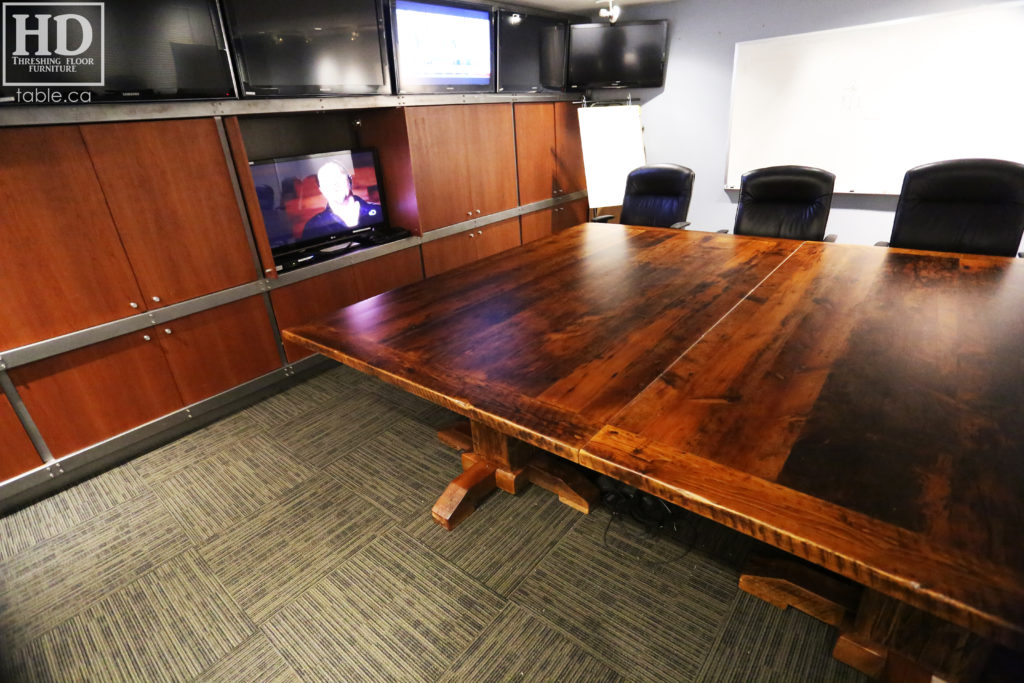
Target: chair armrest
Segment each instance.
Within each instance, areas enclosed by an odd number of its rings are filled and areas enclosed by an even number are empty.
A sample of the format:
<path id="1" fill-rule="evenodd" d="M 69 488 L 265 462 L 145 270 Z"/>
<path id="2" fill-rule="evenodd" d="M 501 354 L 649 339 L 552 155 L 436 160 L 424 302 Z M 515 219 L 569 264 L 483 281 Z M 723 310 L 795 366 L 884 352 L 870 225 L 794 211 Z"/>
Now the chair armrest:
<path id="1" fill-rule="evenodd" d="M 728 234 L 730 230 L 726 229 L 722 229 L 717 231 L 715 231 L 719 234 Z"/>
<path id="2" fill-rule="evenodd" d="M 888 247 L 890 243 L 887 241 L 879 241 L 874 244 L 874 246 L 884 247 Z"/>
<path id="3" fill-rule="evenodd" d="M 1018 258 L 1024 258 L 1024 252 L 1019 252 L 1017 255 Z"/>
<path id="4" fill-rule="evenodd" d="M 595 217 L 590 220 L 590 222 L 603 223 L 607 223 L 611 221 L 614 217 L 613 215 L 609 214 L 600 215 Z"/>
<path id="5" fill-rule="evenodd" d="M 684 229 L 691 224 L 689 221 L 683 221 L 672 224 L 668 227 L 675 229 Z"/>
<path id="6" fill-rule="evenodd" d="M 835 243 L 837 239 L 838 236 L 835 234 L 829 234 L 824 237 L 822 241 L 825 242 L 831 243 Z"/>

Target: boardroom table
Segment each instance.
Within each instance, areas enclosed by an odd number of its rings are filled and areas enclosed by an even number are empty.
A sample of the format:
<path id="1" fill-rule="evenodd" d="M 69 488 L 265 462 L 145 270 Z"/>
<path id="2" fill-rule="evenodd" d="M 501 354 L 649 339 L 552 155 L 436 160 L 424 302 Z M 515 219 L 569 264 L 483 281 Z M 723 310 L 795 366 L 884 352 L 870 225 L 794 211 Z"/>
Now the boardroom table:
<path id="1" fill-rule="evenodd" d="M 784 558 L 754 559 L 740 586 L 782 607 L 793 605 L 840 627 L 834 656 L 874 675 L 898 679 L 911 670 L 966 680 L 976 676 L 991 652 L 1024 651 L 1024 262 L 1015 259 L 590 223 L 338 310 L 325 318 L 284 331 L 283 337 L 459 413 L 472 425 L 462 470 L 432 510 L 437 521 L 451 529 L 495 487 L 515 494 L 531 481 L 555 492 L 565 502 L 586 512 L 594 500 L 594 487 L 578 466 L 607 475 L 785 551 Z"/>

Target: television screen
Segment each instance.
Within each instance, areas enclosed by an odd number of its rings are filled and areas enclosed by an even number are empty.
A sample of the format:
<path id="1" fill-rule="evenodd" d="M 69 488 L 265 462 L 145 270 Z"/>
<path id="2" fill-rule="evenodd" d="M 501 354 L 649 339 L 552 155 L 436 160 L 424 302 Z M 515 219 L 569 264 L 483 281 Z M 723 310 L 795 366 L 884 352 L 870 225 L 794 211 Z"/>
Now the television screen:
<path id="1" fill-rule="evenodd" d="M 361 233 L 375 227 L 386 227 L 387 223 L 380 191 L 375 152 L 368 150 L 356 150 L 252 162 L 251 170 L 270 245 L 275 255 L 322 245 Z"/>
<path id="2" fill-rule="evenodd" d="M 44 88 L 66 95 L 58 101 L 86 103 L 104 101 L 221 98 L 236 97 L 216 0 L 107 0 L 93 5 L 75 5 L 74 20 L 47 19 L 48 33 L 46 40 L 48 46 L 64 44 L 80 55 L 66 58 L 47 52 L 48 57 L 38 58 L 40 37 L 30 34 L 25 38 L 27 51 L 32 59 L 70 61 L 75 66 L 56 68 L 37 67 L 29 74 L 5 73 L 7 83 L 28 83 L 36 87 L 10 86 L 0 88 L 0 98 L 8 102 L 34 104 L 57 101 L 26 101 L 27 93 Z M 28 27 L 34 31 L 39 29 L 44 6 L 38 15 L 28 18 Z M 13 29 L 13 21 L 4 24 L 9 34 Z"/>
<path id="3" fill-rule="evenodd" d="M 498 17 L 498 73 L 497 88 L 499 92 L 534 92 L 546 89 L 562 90 L 565 84 L 565 58 L 566 22 L 546 17 L 500 9 Z"/>
<path id="4" fill-rule="evenodd" d="M 487 8 L 483 9 L 464 5 L 418 2 L 407 0 L 396 0 L 393 4 L 394 49 L 399 93 L 492 92 L 494 87 L 491 11 Z"/>
<path id="5" fill-rule="evenodd" d="M 391 90 L 382 18 L 377 0 L 289 0 L 225 0 L 225 9 L 244 96 L 287 96 L 333 94 L 390 94 Z"/>
<path id="6" fill-rule="evenodd" d="M 667 22 L 663 20 L 607 24 L 582 24 L 570 26 L 568 80 L 569 86 L 576 89 L 610 87 L 660 87 L 664 85 L 667 36 Z"/>

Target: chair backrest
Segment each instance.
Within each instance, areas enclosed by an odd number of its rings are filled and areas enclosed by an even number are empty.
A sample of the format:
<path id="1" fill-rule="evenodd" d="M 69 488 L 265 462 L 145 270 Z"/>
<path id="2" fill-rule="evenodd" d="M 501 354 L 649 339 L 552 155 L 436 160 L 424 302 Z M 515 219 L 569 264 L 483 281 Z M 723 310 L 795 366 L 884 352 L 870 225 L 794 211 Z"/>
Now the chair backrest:
<path id="1" fill-rule="evenodd" d="M 630 172 L 627 179 L 620 220 L 621 224 L 663 227 L 669 227 L 686 219 L 690 202 L 695 174 L 691 169 L 675 164 L 653 164 L 640 167 Z"/>
<path id="2" fill-rule="evenodd" d="M 788 165 L 762 168 L 748 172 L 742 176 L 734 228 L 735 234 L 821 241 L 824 237 L 835 184 L 835 174 L 818 168 Z"/>
<path id="3" fill-rule="evenodd" d="M 1017 252 L 1024 230 L 1024 165 L 1008 161 L 989 159 L 960 159 L 922 165 L 907 171 L 897 207 L 889 246 L 916 249 L 1011 256 Z"/>

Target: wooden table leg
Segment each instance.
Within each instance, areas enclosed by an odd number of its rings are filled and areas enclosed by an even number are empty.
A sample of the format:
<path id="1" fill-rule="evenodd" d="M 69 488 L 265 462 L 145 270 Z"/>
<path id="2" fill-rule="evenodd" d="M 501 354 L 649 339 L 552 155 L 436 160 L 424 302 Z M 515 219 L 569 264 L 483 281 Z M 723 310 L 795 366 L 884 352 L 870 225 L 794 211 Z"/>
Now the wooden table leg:
<path id="1" fill-rule="evenodd" d="M 905 683 L 930 682 L 933 676 L 942 681 L 975 681 L 983 669 L 991 649 L 990 642 L 962 628 L 795 558 L 773 553 L 764 553 L 749 560 L 740 579 L 740 588 L 782 609 L 792 606 L 816 618 L 839 628 L 840 633 L 833 651 L 835 658 L 874 678 Z"/>
<path id="2" fill-rule="evenodd" d="M 450 531 L 475 509 L 476 503 L 485 495 L 495 488 L 514 494 L 520 493 L 530 482 L 557 494 L 562 503 L 588 514 L 599 496 L 596 486 L 569 464 L 549 454 L 503 434 L 481 423 L 473 422 L 462 423 L 438 432 L 441 442 L 463 451 L 462 456 L 463 473 L 452 482 L 435 505 L 432 513 L 436 522 Z"/>

